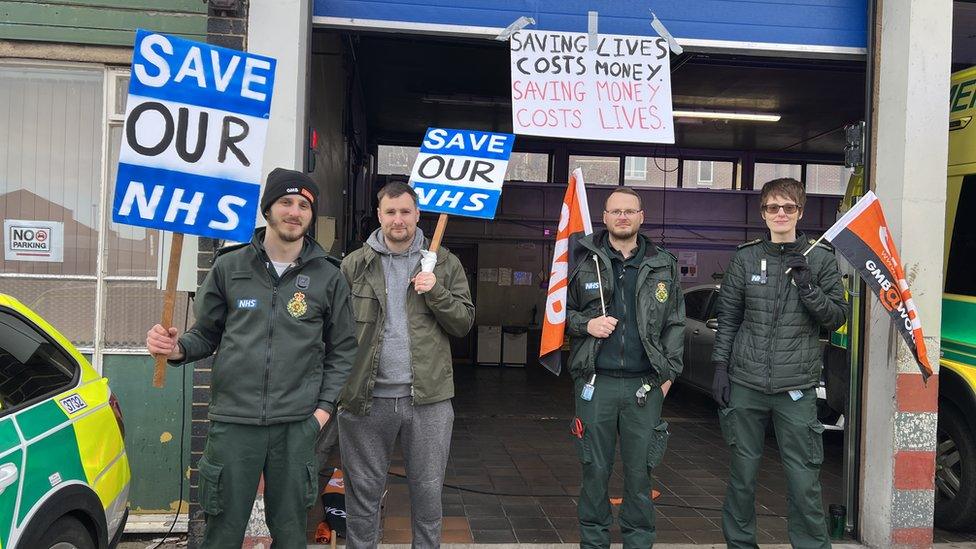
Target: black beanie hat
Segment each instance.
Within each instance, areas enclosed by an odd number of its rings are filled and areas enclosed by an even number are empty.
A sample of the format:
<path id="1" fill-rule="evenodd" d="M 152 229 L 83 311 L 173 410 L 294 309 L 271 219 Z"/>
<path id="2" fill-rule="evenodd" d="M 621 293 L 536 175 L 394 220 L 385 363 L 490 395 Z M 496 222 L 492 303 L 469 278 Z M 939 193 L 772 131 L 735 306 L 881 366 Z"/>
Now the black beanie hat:
<path id="1" fill-rule="evenodd" d="M 306 174 L 302 172 L 280 168 L 276 168 L 268 175 L 260 206 L 262 215 L 267 217 L 267 212 L 276 201 L 283 196 L 291 194 L 298 194 L 308 199 L 311 204 L 313 213 L 316 213 L 319 194 L 319 190 L 315 182 Z"/>

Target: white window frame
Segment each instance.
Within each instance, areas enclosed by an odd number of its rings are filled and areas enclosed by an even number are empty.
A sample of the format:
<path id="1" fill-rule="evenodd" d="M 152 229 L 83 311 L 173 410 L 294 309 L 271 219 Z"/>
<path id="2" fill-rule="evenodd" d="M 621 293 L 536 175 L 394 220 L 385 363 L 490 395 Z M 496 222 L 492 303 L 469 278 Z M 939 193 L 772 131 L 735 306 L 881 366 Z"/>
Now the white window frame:
<path id="1" fill-rule="evenodd" d="M 100 70 L 102 74 L 102 89 L 103 97 L 99 195 L 100 203 L 96 260 L 96 271 L 94 275 L 57 275 L 10 273 L 0 273 L 0 278 L 95 281 L 96 285 L 93 347 L 76 347 L 82 354 L 91 354 L 91 363 L 100 375 L 103 370 L 103 358 L 105 354 L 148 355 L 147 348 L 118 349 L 105 347 L 104 324 L 106 305 L 106 284 L 111 281 L 129 281 L 158 282 L 158 272 L 153 276 L 108 276 L 107 271 L 107 234 L 112 204 L 109 183 L 114 166 L 109 165 L 110 128 L 123 125 L 125 113 L 114 113 L 115 96 L 118 91 L 119 79 L 129 76 L 129 69 L 93 63 L 52 62 L 40 60 L 11 60 L 5 59 L 0 62 L 5 67 L 41 68 L 51 70 Z"/>
<path id="2" fill-rule="evenodd" d="M 644 181 L 647 177 L 647 157 L 639 157 L 625 156 L 624 173 L 624 180 L 635 180 Z"/>
<path id="3" fill-rule="evenodd" d="M 698 175 L 697 182 L 699 186 L 711 187 L 714 181 L 714 165 L 713 161 L 698 161 Z M 702 167 L 707 163 L 708 167 L 708 176 L 707 178 L 702 174 L 706 171 Z"/>
<path id="4" fill-rule="evenodd" d="M 123 355 L 147 355 L 148 351 L 145 347 L 131 348 L 109 348 L 104 346 L 104 316 L 107 305 L 106 291 L 108 282 L 117 281 L 152 282 L 159 283 L 159 271 L 153 276 L 131 276 L 109 275 L 107 271 L 107 238 L 111 219 L 112 193 L 110 186 L 112 171 L 117 169 L 116 165 L 110 163 L 111 151 L 109 151 L 111 130 L 124 124 L 125 116 L 125 103 L 121 104 L 122 112 L 114 112 L 116 96 L 121 92 L 120 83 L 122 79 L 130 76 L 130 69 L 126 67 L 105 67 L 105 76 L 103 82 L 104 97 L 103 102 L 104 108 L 101 199 L 98 264 L 98 279 L 96 289 L 96 329 L 95 346 L 93 350 L 93 363 L 97 363 L 96 368 L 100 373 L 104 354 Z"/>

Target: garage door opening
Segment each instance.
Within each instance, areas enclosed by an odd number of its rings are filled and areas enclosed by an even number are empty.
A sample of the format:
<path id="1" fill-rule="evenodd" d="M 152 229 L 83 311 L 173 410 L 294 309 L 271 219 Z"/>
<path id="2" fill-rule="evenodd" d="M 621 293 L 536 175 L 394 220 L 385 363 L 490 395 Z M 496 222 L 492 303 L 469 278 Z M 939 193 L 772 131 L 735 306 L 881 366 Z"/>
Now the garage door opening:
<path id="1" fill-rule="evenodd" d="M 865 71 L 864 59 L 805 59 L 688 52 L 671 60 L 674 109 L 777 113 L 779 122 L 677 119 L 675 145 L 646 145 L 517 137 L 495 221 L 451 217 L 444 243 L 462 260 L 476 304 L 476 323 L 468 337 L 453 341 L 456 421 L 444 497 L 445 542 L 578 542 L 576 507 L 581 472 L 570 427 L 573 414 L 573 388 L 567 372 L 556 378 L 538 363 L 538 346 L 557 221 L 569 173 L 578 166 L 583 170 L 594 229 L 600 231 L 604 199 L 618 186 L 631 187 L 641 195 L 646 213 L 642 233 L 678 256 L 688 315 L 684 374 L 665 402 L 663 413 L 673 432 L 663 464 L 655 470 L 658 542 L 721 543 L 721 507 L 728 475 L 728 448 L 723 440 L 711 397 L 710 334 L 715 289 L 736 246 L 766 232 L 759 210 L 758 189 L 769 179 L 791 176 L 805 183 L 809 197 L 799 229 L 815 238 L 832 224 L 852 171 L 844 166 L 845 126 L 863 119 Z M 377 226 L 375 192 L 389 180 L 406 180 L 428 126 L 510 132 L 509 54 L 505 43 L 472 39 L 342 32 L 318 29 L 313 39 L 313 99 L 330 90 L 341 90 L 341 132 L 350 145 L 344 217 L 334 252 L 355 250 Z M 848 411 L 832 409 L 823 397 L 821 417 L 832 429 L 824 436 L 826 460 L 821 473 L 824 504 L 852 505 L 856 483 L 845 438 Z M 757 492 L 760 543 L 786 543 L 786 486 L 773 436 L 766 443 Z M 385 508 L 384 540 L 395 543 L 409 540 L 409 503 L 401 461 L 395 461 Z M 611 482 L 611 498 L 623 495 L 619 458 Z M 311 126 L 333 125 L 313 105 Z M 437 217 L 424 215 L 420 227 L 430 235 Z"/>

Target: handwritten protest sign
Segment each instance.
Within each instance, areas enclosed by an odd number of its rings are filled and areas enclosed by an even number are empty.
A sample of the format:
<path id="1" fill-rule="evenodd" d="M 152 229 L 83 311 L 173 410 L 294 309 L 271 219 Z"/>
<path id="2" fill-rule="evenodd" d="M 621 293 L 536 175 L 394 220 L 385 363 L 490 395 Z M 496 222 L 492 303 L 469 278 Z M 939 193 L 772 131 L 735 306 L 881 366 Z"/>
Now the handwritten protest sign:
<path id="1" fill-rule="evenodd" d="M 161 326 L 171 328 L 184 233 L 235 241 L 249 241 L 256 221 L 265 138 L 270 112 L 276 63 L 275 59 L 196 42 L 140 29 L 136 35 L 112 212 L 113 222 L 173 231 Z M 152 385 L 162 388 L 165 378 L 165 356 L 157 355 Z"/>
<path id="2" fill-rule="evenodd" d="M 256 220 L 264 146 L 272 95 L 276 61 L 270 58 L 196 42 L 139 29 L 134 45 L 132 69 L 113 205 L 113 222 L 236 241 L 249 241 Z"/>
<path id="3" fill-rule="evenodd" d="M 510 43 L 513 127 L 516 134 L 596 140 L 656 143 L 674 143 L 669 52 L 665 38 L 639 36 L 599 35 L 597 49 L 588 50 L 588 34 L 548 31 L 522 30 L 512 35 Z"/>
<path id="4" fill-rule="evenodd" d="M 410 177 L 410 184 L 417 193 L 420 211 L 490 219 L 494 218 L 515 136 L 511 134 L 437 128 L 428 128 Z"/>

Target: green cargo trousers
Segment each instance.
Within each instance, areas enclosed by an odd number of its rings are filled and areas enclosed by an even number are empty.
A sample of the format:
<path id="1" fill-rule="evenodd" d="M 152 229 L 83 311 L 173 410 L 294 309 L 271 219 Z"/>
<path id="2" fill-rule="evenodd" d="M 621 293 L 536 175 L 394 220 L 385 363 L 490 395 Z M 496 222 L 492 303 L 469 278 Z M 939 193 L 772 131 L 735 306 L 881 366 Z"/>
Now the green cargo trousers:
<path id="1" fill-rule="evenodd" d="M 318 419 L 312 416 L 305 420 L 264 426 L 211 422 L 204 454 L 199 461 L 199 500 L 206 517 L 206 528 L 201 549 L 239 549 L 242 545 L 261 475 L 264 474 L 264 496 L 266 521 L 276 549 L 305 549 L 307 512 L 315 500 L 317 489 L 317 468 L 314 453 L 314 445 L 319 429 Z"/>
<path id="2" fill-rule="evenodd" d="M 719 417 L 724 437 L 731 450 L 730 477 L 723 508 L 723 531 L 728 548 L 757 548 L 755 499 L 756 479 L 763 452 L 766 427 L 771 417 L 787 481 L 788 533 L 792 547 L 799 549 L 814 549 L 829 548 L 830 544 L 822 503 L 819 475 L 823 457 L 822 425 L 817 419 L 815 389 L 805 389 L 800 399 L 795 401 L 788 393 L 767 394 L 733 383 L 729 408 L 719 409 Z"/>
<path id="3" fill-rule="evenodd" d="M 643 407 L 637 405 L 636 392 L 642 384 L 641 378 L 621 378 L 597 375 L 592 401 L 585 401 L 580 398 L 581 383 L 576 386 L 576 416 L 584 425 L 583 438 L 577 438 L 577 448 L 582 467 L 582 480 L 578 508 L 581 542 L 581 548 L 610 548 L 610 528 L 613 519 L 610 506 L 608 484 L 613 467 L 618 433 L 620 438 L 624 478 L 624 493 L 619 515 L 624 549 L 646 549 L 652 546 L 656 536 L 654 521 L 654 507 L 650 496 L 652 468 L 659 464 L 665 452 L 668 438 L 668 424 L 660 419 L 664 396 L 658 387 L 652 388 Z"/>

